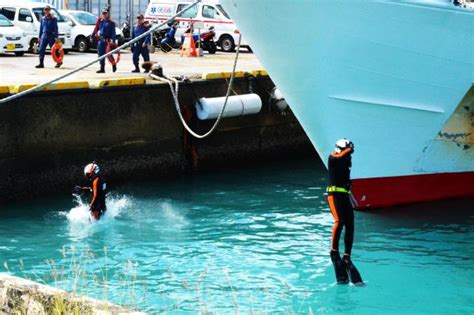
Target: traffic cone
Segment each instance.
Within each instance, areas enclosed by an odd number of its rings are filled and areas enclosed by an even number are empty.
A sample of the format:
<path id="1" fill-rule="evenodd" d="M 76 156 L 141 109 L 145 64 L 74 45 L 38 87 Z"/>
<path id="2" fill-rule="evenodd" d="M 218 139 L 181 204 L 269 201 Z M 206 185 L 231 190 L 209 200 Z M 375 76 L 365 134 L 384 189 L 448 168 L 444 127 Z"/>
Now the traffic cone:
<path id="1" fill-rule="evenodd" d="M 191 33 L 190 37 L 191 47 L 191 56 L 194 57 L 198 57 L 198 54 L 196 48 L 194 39 Z"/>
<path id="2" fill-rule="evenodd" d="M 190 39 L 189 34 L 185 34 L 184 41 L 182 45 L 181 52 L 181 58 L 184 55 L 188 56 L 188 53 L 190 49 Z"/>
<path id="3" fill-rule="evenodd" d="M 181 52 L 181 56 L 193 57 L 197 57 L 197 53 L 194 40 L 192 34 L 185 34 L 185 37 L 184 42 L 182 46 Z"/>

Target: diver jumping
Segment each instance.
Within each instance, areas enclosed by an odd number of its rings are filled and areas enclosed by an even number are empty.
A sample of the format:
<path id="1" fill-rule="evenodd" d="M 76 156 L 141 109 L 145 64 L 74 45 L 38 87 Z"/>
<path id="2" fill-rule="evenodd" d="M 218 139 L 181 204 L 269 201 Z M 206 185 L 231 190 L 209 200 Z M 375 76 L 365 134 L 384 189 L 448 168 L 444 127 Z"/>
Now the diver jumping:
<path id="1" fill-rule="evenodd" d="M 350 171 L 352 164 L 352 155 L 354 151 L 354 144 L 350 141 L 344 138 L 337 141 L 335 147 L 335 151 L 330 155 L 328 160 L 329 182 L 327 189 L 327 199 L 330 210 L 334 218 L 335 222 L 332 233 L 332 239 L 330 256 L 334 266 L 336 275 L 337 282 L 343 284 L 348 283 L 349 279 L 353 283 L 359 285 L 364 283 L 358 271 L 351 260 L 351 253 L 354 236 L 354 213 L 351 198 L 351 188 Z M 339 241 L 343 227 L 345 230 L 344 240 L 345 250 L 342 259 L 339 253 Z"/>

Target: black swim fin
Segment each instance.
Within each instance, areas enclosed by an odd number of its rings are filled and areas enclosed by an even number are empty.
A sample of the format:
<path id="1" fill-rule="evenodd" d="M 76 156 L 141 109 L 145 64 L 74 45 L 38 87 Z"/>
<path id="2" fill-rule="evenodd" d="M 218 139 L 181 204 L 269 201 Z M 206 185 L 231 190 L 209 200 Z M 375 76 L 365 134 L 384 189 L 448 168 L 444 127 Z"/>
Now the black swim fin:
<path id="1" fill-rule="evenodd" d="M 333 264 L 335 272 L 336 278 L 338 284 L 347 284 L 349 281 L 348 274 L 345 267 L 344 263 L 342 261 L 338 251 L 331 251 L 330 256 L 331 256 L 331 260 Z"/>
<path id="2" fill-rule="evenodd" d="M 352 283 L 357 286 L 362 286 L 365 284 L 364 283 L 359 272 L 351 260 L 349 256 L 343 256 L 342 261 L 343 265 L 344 265 L 348 275 L 351 282 Z"/>

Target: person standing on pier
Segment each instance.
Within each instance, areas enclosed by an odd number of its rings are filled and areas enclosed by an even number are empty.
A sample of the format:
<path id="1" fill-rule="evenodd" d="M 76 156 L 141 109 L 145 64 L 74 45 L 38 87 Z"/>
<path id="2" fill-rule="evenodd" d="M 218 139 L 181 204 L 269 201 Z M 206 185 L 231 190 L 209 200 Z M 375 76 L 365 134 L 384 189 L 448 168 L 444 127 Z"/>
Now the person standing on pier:
<path id="1" fill-rule="evenodd" d="M 107 46 L 115 43 L 116 38 L 115 27 L 115 22 L 112 21 L 109 16 L 109 8 L 102 9 L 102 18 L 98 18 L 93 32 L 91 36 L 97 40 L 97 44 L 98 56 L 100 57 L 106 54 Z M 105 73 L 105 59 L 101 59 L 99 63 L 100 63 L 100 68 L 96 73 Z M 116 64 L 111 65 L 114 73 L 117 69 Z"/>
<path id="2" fill-rule="evenodd" d="M 39 48 L 39 63 L 35 68 L 44 68 L 44 58 L 46 49 L 48 45 L 51 49 L 56 41 L 57 42 L 59 37 L 58 28 L 57 18 L 51 14 L 51 8 L 48 4 L 44 8 L 44 15 L 40 21 L 40 27 L 38 40 Z M 58 68 L 62 65 L 62 62 L 58 62 L 55 67 Z"/>
<path id="3" fill-rule="evenodd" d="M 92 198 L 89 207 L 91 214 L 94 219 L 99 220 L 106 211 L 107 210 L 106 203 L 107 184 L 100 172 L 99 166 L 93 161 L 84 168 L 84 175 L 91 184 L 91 186 L 82 187 L 80 186 L 76 186 L 75 189 L 76 192 L 83 191 L 87 191 L 92 192 Z"/>
<path id="4" fill-rule="evenodd" d="M 352 204 L 350 171 L 352 164 L 352 155 L 354 152 L 354 144 L 349 140 L 344 138 L 337 141 L 335 147 L 335 151 L 330 155 L 328 160 L 329 182 L 327 189 L 327 199 L 330 210 L 334 218 L 335 222 L 332 233 L 332 246 L 330 254 L 335 270 L 338 283 L 347 283 L 349 279 L 355 284 L 364 284 L 359 273 L 351 261 L 351 252 L 353 244 L 354 234 L 354 212 Z M 342 230 L 345 226 L 344 244 L 345 250 L 342 259 L 339 253 L 339 242 Z"/>
<path id="5" fill-rule="evenodd" d="M 135 69 L 131 71 L 134 73 L 140 73 L 139 64 L 139 59 L 141 54 L 145 62 L 150 61 L 148 46 L 150 43 L 151 38 L 150 34 L 143 38 L 132 45 L 133 55 L 133 62 Z M 137 23 L 134 27 L 132 31 L 132 39 L 141 35 L 150 29 L 145 24 L 143 15 L 137 15 Z M 146 69 L 145 72 L 149 72 Z"/>

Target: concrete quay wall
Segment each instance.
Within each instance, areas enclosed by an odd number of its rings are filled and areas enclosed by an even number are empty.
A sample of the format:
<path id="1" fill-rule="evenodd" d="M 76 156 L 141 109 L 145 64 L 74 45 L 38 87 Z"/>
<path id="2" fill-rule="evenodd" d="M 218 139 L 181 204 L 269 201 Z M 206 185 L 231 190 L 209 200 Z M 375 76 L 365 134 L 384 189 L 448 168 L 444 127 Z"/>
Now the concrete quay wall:
<path id="1" fill-rule="evenodd" d="M 193 139 L 184 129 L 177 115 L 168 84 L 150 84 L 123 86 L 104 86 L 100 88 L 81 88 L 66 90 L 40 91 L 4 104 L 0 108 L 0 202 L 32 198 L 45 194 L 70 192 L 74 184 L 81 184 L 83 166 L 94 160 L 102 167 L 109 182 L 116 184 L 139 180 L 181 175 L 220 166 L 238 167 L 239 163 L 255 163 L 269 158 L 274 159 L 315 154 L 307 137 L 290 110 L 280 113 L 269 106 L 269 91 L 275 86 L 268 76 L 258 76 L 253 86 L 255 92 L 261 96 L 263 103 L 261 112 L 255 115 L 224 119 L 216 132 L 206 140 Z M 180 88 L 180 102 L 190 125 L 197 131 L 203 133 L 211 127 L 213 121 L 198 121 L 194 112 L 195 95 L 191 86 L 184 84 Z M 198 97 L 215 97 L 225 95 L 227 84 L 225 79 L 194 81 L 193 85 Z M 243 77 L 236 79 L 234 89 L 238 94 L 249 93 L 249 80 Z"/>

